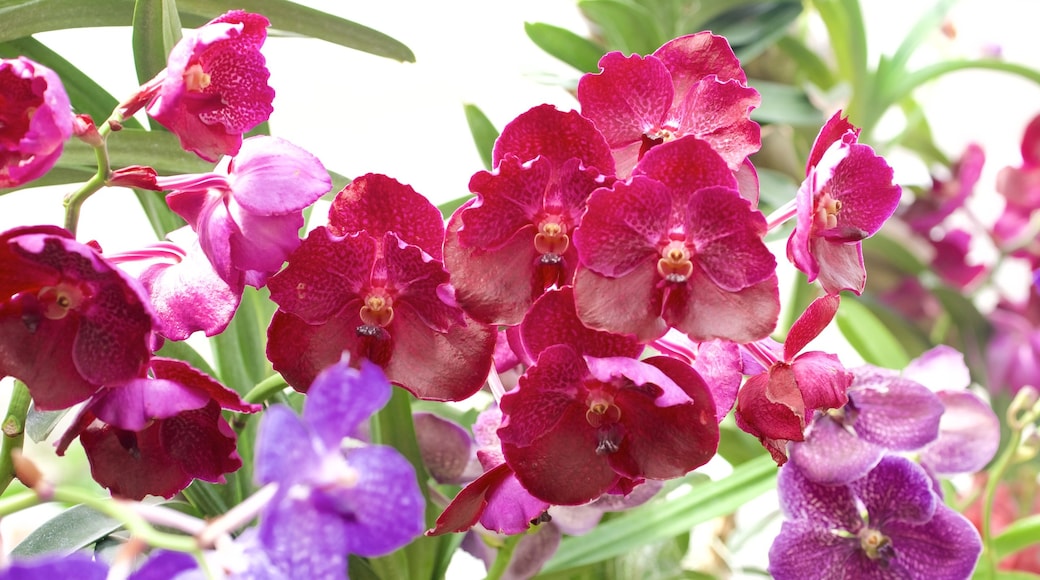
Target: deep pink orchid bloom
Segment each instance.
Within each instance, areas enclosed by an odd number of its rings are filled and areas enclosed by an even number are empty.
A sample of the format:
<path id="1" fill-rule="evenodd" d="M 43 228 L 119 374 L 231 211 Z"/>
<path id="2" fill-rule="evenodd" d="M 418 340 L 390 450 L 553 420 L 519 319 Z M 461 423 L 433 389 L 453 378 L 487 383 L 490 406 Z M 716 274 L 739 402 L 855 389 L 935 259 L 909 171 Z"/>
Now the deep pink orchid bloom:
<path id="1" fill-rule="evenodd" d="M 1040 242 L 1028 239 L 1030 221 L 1036 210 L 1040 208 L 1040 114 L 1027 124 L 1020 146 L 1022 162 L 1019 166 L 1002 168 L 997 177 L 997 190 L 1005 199 L 1005 208 L 992 229 L 995 236 L 1001 243 L 1017 248 L 1012 255 L 1030 260 L 1033 267 L 1040 267 Z"/>
<path id="2" fill-rule="evenodd" d="M 211 173 L 162 177 L 155 179 L 159 188 L 172 191 L 166 196 L 170 208 L 184 218 L 197 233 L 202 250 L 222 279 L 240 293 L 243 285 L 262 287 L 270 276 L 279 270 L 287 256 L 300 245 L 299 230 L 303 225 L 303 210 L 330 190 L 331 180 L 321 162 L 307 151 L 277 137 L 257 136 L 245 140 L 238 155 Z"/>
<path id="3" fill-rule="evenodd" d="M 570 284 L 577 264 L 577 254 L 571 242 L 585 208 L 585 200 L 593 190 L 612 181 L 614 163 L 608 146 L 591 122 L 573 111 L 564 113 L 549 105 L 541 105 L 522 114 L 504 128 L 494 148 L 495 171 L 480 171 L 471 178 L 470 189 L 477 197 L 454 212 L 449 221 L 444 244 L 444 261 L 451 274 L 459 304 L 476 319 L 489 323 L 512 325 L 518 324 L 532 302 L 548 288 Z"/>
<path id="4" fill-rule="evenodd" d="M 738 393 L 735 416 L 737 424 L 741 429 L 757 437 L 779 466 L 787 461 L 787 441 L 804 441 L 804 430 L 816 411 L 843 407 L 848 399 L 846 392 L 853 378 L 834 354 L 812 351 L 799 354 L 832 320 L 840 302 L 838 295 L 825 295 L 812 303 L 793 325 L 783 346 L 782 360 L 776 360 L 763 372 L 750 377 Z M 758 348 L 768 357 L 768 349 L 749 344 L 747 348 Z"/>
<path id="5" fill-rule="evenodd" d="M 760 97 L 757 91 L 747 86 L 745 73 L 725 38 L 705 31 L 670 40 L 651 55 L 626 57 L 620 52 L 607 53 L 599 62 L 601 73 L 584 75 L 578 83 L 578 96 L 582 114 L 592 120 L 604 135 L 614 154 L 619 178 L 627 178 L 636 164 L 651 147 L 687 135 L 694 135 L 710 143 L 733 171 L 739 170 L 748 156 L 760 149 L 760 126 L 750 119 L 750 111 L 759 105 Z"/>
<path id="6" fill-rule="evenodd" d="M 495 343 L 495 329 L 472 320 L 455 304 L 448 276 L 440 260 L 443 225 L 439 211 L 412 188 L 383 175 L 369 174 L 356 179 L 339 193 L 331 208 L 328 226 L 316 228 L 289 258 L 287 268 L 270 279 L 271 298 L 280 306 L 269 328 L 268 357 L 290 385 L 304 392 L 320 370 L 339 360 L 345 350 L 354 362 L 367 359 L 381 366 L 390 380 L 424 399 L 455 400 L 466 398 L 482 386 L 489 372 Z"/>
<path id="7" fill-rule="evenodd" d="M 79 436 L 91 465 L 91 471 L 95 480 L 115 495 L 138 500 L 148 495 L 171 497 L 186 487 L 194 478 L 224 484 L 224 474 L 237 470 L 242 464 L 236 450 L 236 435 L 221 414 L 222 410 L 249 413 L 261 411 L 261 406 L 246 403 L 235 393 L 182 361 L 153 357 L 148 368 L 149 374 L 103 388 L 90 400 L 58 443 L 58 454 L 63 455 L 72 440 Z"/>
<path id="8" fill-rule="evenodd" d="M 690 135 L 652 148 L 636 168 L 632 179 L 596 191 L 590 196 L 582 227 L 574 236 L 581 263 L 575 277 L 575 299 L 579 317 L 590 327 L 622 334 L 633 334 L 645 342 L 661 337 L 672 326 L 698 343 L 718 338 L 741 343 L 761 339 L 773 331 L 780 311 L 775 259 L 762 240 L 766 230 L 765 218 L 740 195 L 732 173 L 710 144 Z"/>
<path id="9" fill-rule="evenodd" d="M 261 15 L 233 9 L 196 30 L 188 30 L 170 53 L 166 69 L 142 90 L 139 100 L 151 98 L 147 111 L 155 119 L 179 137 L 182 147 L 213 163 L 224 155 L 237 155 L 242 144 L 242 135 L 268 119 L 273 110 L 274 91 L 268 84 L 269 72 L 260 50 L 266 38 L 269 21 Z"/>
<path id="10" fill-rule="evenodd" d="M 57 74 L 48 68 L 23 57 L 12 59 L 0 59 L 0 188 L 15 187 L 40 177 L 53 166 L 62 152 L 64 143 L 73 133 L 73 114 L 67 94 Z"/>
<path id="11" fill-rule="evenodd" d="M 67 408 L 88 398 L 103 385 L 128 380 L 137 376 L 149 358 L 154 320 L 147 295 L 138 282 L 111 264 L 94 248 L 78 242 L 66 230 L 51 226 L 32 226 L 16 228 L 0 234 L 0 345 L 0 376 L 13 376 L 27 385 L 37 408 L 47 410 Z"/>
<path id="12" fill-rule="evenodd" d="M 797 224 L 788 241 L 787 256 L 797 268 L 808 276 L 809 283 L 819 279 L 825 291 L 833 295 L 845 289 L 860 295 L 864 289 L 866 277 L 863 261 L 861 241 L 877 232 L 898 206 L 901 190 L 893 181 L 893 171 L 883 158 L 875 154 L 871 147 L 858 143 L 859 130 L 850 124 L 838 111 L 822 128 L 815 142 L 807 164 L 807 177 L 797 193 Z"/>

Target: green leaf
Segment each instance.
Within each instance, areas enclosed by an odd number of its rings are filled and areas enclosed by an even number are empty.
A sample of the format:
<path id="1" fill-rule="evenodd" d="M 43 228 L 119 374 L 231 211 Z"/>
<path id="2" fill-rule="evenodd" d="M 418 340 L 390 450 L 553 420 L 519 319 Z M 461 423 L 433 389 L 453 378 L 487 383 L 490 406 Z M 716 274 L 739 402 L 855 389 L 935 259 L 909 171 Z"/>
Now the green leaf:
<path id="1" fill-rule="evenodd" d="M 186 342 L 179 341 L 165 340 L 163 346 L 154 354 L 157 356 L 175 359 L 183 361 L 187 363 L 196 369 L 212 377 L 217 378 L 217 374 L 201 354 L 200 354 Z"/>
<path id="2" fill-rule="evenodd" d="M 824 90 L 830 90 L 836 82 L 834 75 L 829 66 L 818 54 L 807 46 L 801 40 L 789 35 L 781 38 L 777 41 L 777 47 L 797 65 L 798 72 L 804 75 L 809 82 Z"/>
<path id="3" fill-rule="evenodd" d="M 543 23 L 524 23 L 525 31 L 528 37 L 539 47 L 552 56 L 584 73 L 595 73 L 599 71 L 598 62 L 606 51 L 604 47 L 569 30 Z"/>
<path id="4" fill-rule="evenodd" d="M 52 411 L 41 411 L 32 406 L 29 410 L 26 419 L 25 433 L 35 442 L 40 443 L 47 439 L 53 430 L 69 411 L 69 409 L 64 409 Z"/>
<path id="5" fill-rule="evenodd" d="M 30 37 L 23 37 L 0 43 L 0 57 L 11 58 L 21 55 L 31 59 L 52 69 L 61 79 L 74 111 L 89 115 L 98 123 L 103 122 L 117 106 L 118 101 L 92 79 L 57 53 L 42 43 Z M 140 124 L 135 120 L 129 119 L 124 123 L 124 127 L 139 128 Z"/>
<path id="6" fill-rule="evenodd" d="M 131 165 L 143 165 L 153 167 L 161 174 L 200 173 L 212 171 L 213 165 L 182 149 L 178 138 L 170 133 L 162 131 L 148 131 L 137 129 L 123 129 L 108 136 L 108 147 L 112 168 L 119 168 Z M 74 139 L 67 142 L 59 163 L 64 166 L 89 167 L 96 166 L 96 157 L 94 149 L 79 140 Z"/>
<path id="7" fill-rule="evenodd" d="M 484 165 L 487 170 L 492 170 L 493 149 L 494 144 L 500 134 L 487 117 L 475 104 L 465 104 L 464 108 L 466 120 L 479 154 Z"/>
<path id="8" fill-rule="evenodd" d="M 902 345 L 887 327 L 862 302 L 846 296 L 842 301 L 836 316 L 837 325 L 848 342 L 863 358 L 868 364 L 895 369 L 903 369 L 909 363 L 910 359 Z"/>
<path id="9" fill-rule="evenodd" d="M 877 81 L 882 92 L 887 92 L 886 86 L 895 82 L 906 73 L 906 66 L 914 52 L 926 38 L 936 33 L 939 29 L 946 15 L 950 9 L 958 0 L 940 0 L 937 4 L 922 15 L 902 41 L 896 52 L 891 58 L 885 59 L 879 64 L 877 74 Z"/>
<path id="10" fill-rule="evenodd" d="M 469 195 L 463 196 L 437 206 L 442 215 L 445 219 L 449 218 L 453 212 L 463 205 L 475 196 L 471 194 Z"/>
<path id="11" fill-rule="evenodd" d="M 751 118 L 759 123 L 780 123 L 798 126 L 817 127 L 821 126 L 824 121 L 822 113 L 812 104 L 804 90 L 790 85 L 760 80 L 749 80 L 749 85 L 756 89 L 762 96 L 761 105 L 752 111 Z"/>
<path id="12" fill-rule="evenodd" d="M 704 28 L 726 37 L 738 58 L 744 63 L 753 59 L 779 40 L 802 12 L 802 2 L 788 0 L 737 5 L 713 18 L 706 23 Z"/>
<path id="13" fill-rule="evenodd" d="M 621 51 L 627 54 L 635 53 L 644 55 L 652 53 L 663 44 L 666 39 L 663 32 L 654 21 L 647 10 L 640 6 L 629 4 L 615 0 L 585 0 L 578 2 L 578 9 L 591 21 L 599 25 L 608 49 Z"/>
<path id="14" fill-rule="evenodd" d="M 767 454 L 735 467 L 730 475 L 723 479 L 693 486 L 686 494 L 668 499 L 662 498 L 628 511 L 600 524 L 591 532 L 583 536 L 566 538 L 561 544 L 554 557 L 544 567 L 543 572 L 557 572 L 616 557 L 652 543 L 689 532 L 694 526 L 719 516 L 731 513 L 744 504 L 775 487 L 776 465 Z"/>
<path id="15" fill-rule="evenodd" d="M 0 196 L 17 191 L 28 188 L 52 185 L 60 185 L 72 183 L 81 183 L 86 181 L 95 175 L 96 169 L 81 167 L 65 167 L 56 165 L 44 175 L 37 179 L 16 187 L 10 188 L 0 188 Z"/>
<path id="16" fill-rule="evenodd" d="M 156 234 L 158 239 L 164 239 L 167 234 L 185 225 L 185 221 L 168 207 L 162 192 L 134 188 L 133 190 L 149 222 Z"/>
<path id="17" fill-rule="evenodd" d="M 956 347 L 965 354 L 965 360 L 972 372 L 973 376 L 979 378 L 979 383 L 987 383 L 985 361 L 986 351 L 992 329 L 992 323 L 979 312 L 975 304 L 961 293 L 945 286 L 938 286 L 931 289 L 934 296 L 939 300 L 952 323 L 952 327 L 943 338 L 942 342 Z"/>
<path id="18" fill-rule="evenodd" d="M 853 97 L 846 109 L 852 123 L 862 127 L 866 125 L 865 109 L 869 104 L 871 93 L 869 85 L 870 79 L 870 72 L 867 65 L 867 39 L 861 11 L 857 0 L 815 0 L 813 4 L 825 24 L 838 67 L 839 77 L 851 85 Z M 864 132 L 870 133 L 866 126 Z"/>
<path id="19" fill-rule="evenodd" d="M 1040 533 L 1040 514 L 1035 514 L 1010 523 L 996 538 L 994 545 L 998 560 L 1037 543 Z"/>
<path id="20" fill-rule="evenodd" d="M 387 35 L 365 26 L 330 14 L 285 0 L 252 0 L 247 4 L 250 11 L 262 14 L 270 20 L 272 28 L 319 39 L 378 56 L 404 62 L 415 62 L 415 56 L 407 46 Z M 179 0 L 178 6 L 182 14 L 186 12 L 206 16 L 211 18 L 230 10 L 243 8 L 241 0 Z"/>
<path id="21" fill-rule="evenodd" d="M 247 286 L 237 311 L 224 332 L 215 336 L 210 340 L 218 377 L 224 384 L 241 395 L 245 395 L 257 384 L 274 372 L 266 357 L 266 333 L 275 309 L 274 303 L 269 299 L 269 291 L 265 288 L 258 290 Z"/>
<path id="22" fill-rule="evenodd" d="M 12 555 L 16 557 L 28 557 L 46 554 L 58 556 L 65 556 L 94 543 L 101 538 L 121 528 L 123 524 L 118 520 L 103 514 L 83 505 L 78 505 L 70 508 L 39 526 L 13 549 Z"/>
<path id="23" fill-rule="evenodd" d="M 167 57 L 172 49 L 181 37 L 181 24 L 175 0 L 136 0 L 132 24 L 133 29 L 132 40 L 135 64 L 138 82 L 143 85 L 166 67 Z"/>
<path id="24" fill-rule="evenodd" d="M 763 167 L 757 167 L 759 182 L 760 210 L 769 211 L 779 208 L 794 198 L 800 185 L 784 173 Z"/>
<path id="25" fill-rule="evenodd" d="M 895 103 L 910 95 L 917 87 L 950 73 L 971 69 L 999 71 L 1018 76 L 1040 85 L 1040 71 L 1023 65 L 994 59 L 980 59 L 978 60 L 950 60 L 939 62 L 899 77 L 899 82 L 892 85 L 885 97 L 888 103 Z"/>
<path id="26" fill-rule="evenodd" d="M 73 28 L 130 25 L 133 6 L 132 0 L 91 0 L 88 10 L 81 0 L 0 0 L 0 21 L 3 25 L 0 29 L 0 41 L 7 41 L 45 31 Z"/>
<path id="27" fill-rule="evenodd" d="M 732 465 L 741 465 L 764 454 L 764 449 L 760 442 L 753 436 L 738 428 L 732 418 L 732 413 L 723 420 L 720 426 L 720 440 L 717 454 Z"/>

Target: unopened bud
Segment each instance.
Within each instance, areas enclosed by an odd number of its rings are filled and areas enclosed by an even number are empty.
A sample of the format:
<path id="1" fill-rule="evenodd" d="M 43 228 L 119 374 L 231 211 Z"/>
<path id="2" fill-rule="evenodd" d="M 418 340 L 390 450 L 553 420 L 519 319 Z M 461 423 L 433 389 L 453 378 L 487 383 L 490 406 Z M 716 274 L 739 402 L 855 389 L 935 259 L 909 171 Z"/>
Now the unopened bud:
<path id="1" fill-rule="evenodd" d="M 1019 430 L 1023 429 L 1025 425 L 1035 422 L 1040 416 L 1040 393 L 1033 385 L 1026 385 L 1019 390 L 1009 405 L 1006 416 L 1009 427 L 1014 430 Z"/>
<path id="2" fill-rule="evenodd" d="M 92 147 L 97 148 L 104 146 L 104 140 L 98 131 L 91 117 L 86 114 L 79 114 L 74 116 L 73 125 L 73 131 L 74 135 Z"/>

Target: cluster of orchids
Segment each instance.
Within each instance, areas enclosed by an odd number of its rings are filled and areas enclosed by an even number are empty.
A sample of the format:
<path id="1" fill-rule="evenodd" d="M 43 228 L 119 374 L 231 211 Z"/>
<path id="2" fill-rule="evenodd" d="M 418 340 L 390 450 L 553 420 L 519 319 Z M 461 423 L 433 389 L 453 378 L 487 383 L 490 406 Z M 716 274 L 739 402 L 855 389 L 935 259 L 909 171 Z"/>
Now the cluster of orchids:
<path id="1" fill-rule="evenodd" d="M 758 208 L 759 180 L 749 156 L 760 148 L 760 127 L 749 114 L 761 103 L 725 38 L 704 32 L 674 39 L 647 56 L 610 53 L 577 86 L 578 112 L 537 105 L 505 125 L 493 148 L 493 169 L 472 175 L 469 199 L 447 217 L 413 188 L 386 175 L 363 174 L 333 196 L 327 220 L 301 236 L 305 210 L 333 188 L 327 171 L 316 157 L 279 137 L 242 135 L 269 117 L 274 96 L 261 50 L 269 22 L 259 15 L 234 10 L 185 35 L 170 54 L 167 68 L 98 124 L 72 111 L 57 75 L 23 57 L 0 62 L 0 187 L 17 187 L 48 172 L 71 135 L 99 148 L 141 109 L 179 138 L 184 149 L 218 165 L 209 173 L 165 176 L 140 165 L 107 171 L 103 184 L 165 191 L 167 205 L 188 224 L 157 244 L 117 255 L 75 238 L 75 226 L 25 225 L 0 234 L 0 374 L 24 383 L 38 411 L 76 410 L 56 445 L 61 455 L 78 436 L 95 480 L 119 499 L 172 498 L 196 480 L 221 483 L 241 466 L 237 414 L 262 413 L 252 471 L 259 492 L 215 521 L 181 525 L 206 557 L 157 550 L 133 578 L 165 577 L 198 569 L 234 577 L 346 577 L 349 553 L 366 558 L 389 554 L 420 536 L 480 530 L 482 534 L 581 533 L 577 509 L 600 514 L 638 504 L 715 457 L 725 417 L 758 439 L 779 467 L 779 498 L 786 519 L 770 553 L 770 571 L 778 578 L 813 578 L 823 565 L 859 577 L 968 577 L 983 546 L 971 522 L 944 504 L 940 477 L 981 470 L 996 453 L 1000 424 L 987 402 L 973 392 L 961 354 L 940 346 L 901 371 L 868 366 L 846 369 L 835 354 L 807 348 L 835 317 L 843 291 L 859 295 L 867 282 L 861 244 L 896 212 L 902 194 L 891 169 L 838 111 L 820 128 L 795 199 L 767 217 Z M 267 329 L 267 357 L 284 384 L 307 396 L 301 416 L 254 393 L 239 394 L 187 362 L 154 354 L 165 343 L 224 332 L 248 287 L 266 288 L 277 309 Z M 469 431 L 434 414 L 415 414 L 414 427 L 428 463 L 418 472 L 395 448 L 374 443 L 366 420 L 390 400 L 392 384 L 420 400 L 464 402 L 485 388 L 494 398 Z M 781 308 L 776 258 L 765 240 L 787 234 L 786 258 L 820 290 L 790 329 L 777 329 Z M 15 565 L 104 577 L 108 565 L 78 555 Z M 430 520 L 425 511 L 438 495 L 420 473 L 463 488 Z M 41 497 L 54 497 L 54 486 L 19 460 L 19 477 Z M 233 535 L 258 515 L 259 526 Z"/>

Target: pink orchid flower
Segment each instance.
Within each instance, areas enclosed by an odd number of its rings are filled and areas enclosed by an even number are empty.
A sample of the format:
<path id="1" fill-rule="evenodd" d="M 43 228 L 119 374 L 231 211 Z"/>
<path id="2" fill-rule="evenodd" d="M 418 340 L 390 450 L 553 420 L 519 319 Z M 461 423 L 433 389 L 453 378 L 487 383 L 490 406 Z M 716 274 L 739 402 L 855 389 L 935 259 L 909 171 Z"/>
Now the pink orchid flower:
<path id="1" fill-rule="evenodd" d="M 48 68 L 23 57 L 12 59 L 0 59 L 0 188 L 15 187 L 38 178 L 51 169 L 61 154 L 65 142 L 73 133 L 73 114 L 67 94 L 57 74 Z"/>

